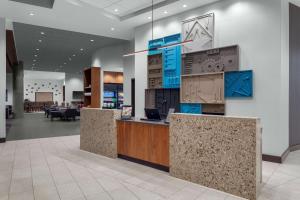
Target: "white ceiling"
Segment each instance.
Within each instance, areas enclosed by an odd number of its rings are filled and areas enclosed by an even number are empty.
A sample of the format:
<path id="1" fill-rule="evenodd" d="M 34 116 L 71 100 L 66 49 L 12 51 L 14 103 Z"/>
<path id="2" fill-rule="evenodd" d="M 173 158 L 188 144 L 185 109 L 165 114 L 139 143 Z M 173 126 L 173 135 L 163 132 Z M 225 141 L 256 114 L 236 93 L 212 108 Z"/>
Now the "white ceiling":
<path id="1" fill-rule="evenodd" d="M 133 38 L 134 27 L 151 22 L 149 18 L 152 12 L 148 11 L 126 20 L 121 21 L 120 17 L 133 13 L 139 10 L 151 6 L 151 0 L 56 0 L 52 9 L 30 5 L 7 0 L 0 0 L 0 17 L 5 17 L 11 21 L 59 29 L 104 36 L 128 40 Z M 187 10 L 202 6 L 206 4 L 214 2 L 219 0 L 179 0 L 155 10 L 154 16 L 154 20 L 177 14 Z M 163 2 L 169 0 L 155 0 L 155 3 Z M 183 8 L 184 4 L 186 4 L 187 8 Z M 34 16 L 28 15 L 34 12 Z M 167 14 L 163 13 L 168 10 Z M 116 13 L 115 9 L 119 10 Z"/>

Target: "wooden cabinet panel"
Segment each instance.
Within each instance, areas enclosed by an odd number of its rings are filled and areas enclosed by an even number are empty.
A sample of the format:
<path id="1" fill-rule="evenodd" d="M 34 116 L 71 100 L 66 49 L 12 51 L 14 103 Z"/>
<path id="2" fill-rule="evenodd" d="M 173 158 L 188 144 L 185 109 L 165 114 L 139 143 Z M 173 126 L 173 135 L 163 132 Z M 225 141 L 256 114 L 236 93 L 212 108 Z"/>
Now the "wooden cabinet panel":
<path id="1" fill-rule="evenodd" d="M 122 121 L 118 121 L 117 124 L 117 141 L 125 141 L 123 142 L 117 142 L 117 150 L 119 154 L 124 154 L 126 153 L 126 149 L 125 138 L 126 138 L 125 133 L 125 123 Z"/>
<path id="2" fill-rule="evenodd" d="M 169 166 L 169 127 L 165 126 L 151 125 L 150 130 L 149 140 L 151 141 L 151 146 L 149 146 L 149 158 L 150 162 L 155 163 L 157 163 L 164 166 Z"/>
<path id="3" fill-rule="evenodd" d="M 118 138 L 118 154 L 145 161 L 164 166 L 169 166 L 169 127 L 164 125 L 158 125 L 147 123 L 135 122 L 131 122 L 117 121 Z"/>

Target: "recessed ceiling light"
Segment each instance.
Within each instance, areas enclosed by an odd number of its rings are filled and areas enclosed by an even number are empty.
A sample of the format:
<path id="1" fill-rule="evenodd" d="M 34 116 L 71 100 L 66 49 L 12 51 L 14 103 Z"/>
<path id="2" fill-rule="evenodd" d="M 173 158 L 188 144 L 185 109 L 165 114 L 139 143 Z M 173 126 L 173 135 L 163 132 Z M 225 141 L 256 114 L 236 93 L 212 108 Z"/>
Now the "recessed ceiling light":
<path id="1" fill-rule="evenodd" d="M 113 10 L 116 12 L 120 11 L 116 8 L 116 9 Z"/>
<path id="2" fill-rule="evenodd" d="M 35 64 L 31 64 L 34 66 L 35 66 Z"/>
<path id="3" fill-rule="evenodd" d="M 112 26 L 111 31 L 114 31 L 116 29 L 113 27 Z"/>
<path id="4" fill-rule="evenodd" d="M 80 51 L 83 51 L 85 49 L 81 48 Z"/>
<path id="5" fill-rule="evenodd" d="M 39 55 L 34 55 L 34 57 L 37 57 Z"/>
<path id="6" fill-rule="evenodd" d="M 151 15 L 150 17 L 149 15 L 148 19 L 152 19 Z"/>
<path id="7" fill-rule="evenodd" d="M 94 40 L 92 39 L 89 41 L 94 42 Z"/>
<path id="8" fill-rule="evenodd" d="M 73 58 L 74 57 L 77 55 L 73 54 Z"/>
<path id="9" fill-rule="evenodd" d="M 34 16 L 35 14 L 32 12 L 29 13 L 30 16 Z"/>
<path id="10" fill-rule="evenodd" d="M 38 47 L 36 50 L 39 51 Z"/>
<path id="11" fill-rule="evenodd" d="M 168 11 L 164 11 L 164 14 L 168 14 Z"/>
<path id="12" fill-rule="evenodd" d="M 184 3 L 183 8 L 186 8 L 188 6 L 185 4 Z"/>
<path id="13" fill-rule="evenodd" d="M 41 40 L 37 40 L 41 43 L 43 41 Z"/>
<path id="14" fill-rule="evenodd" d="M 46 33 L 42 32 L 41 31 L 41 35 L 44 35 Z"/>

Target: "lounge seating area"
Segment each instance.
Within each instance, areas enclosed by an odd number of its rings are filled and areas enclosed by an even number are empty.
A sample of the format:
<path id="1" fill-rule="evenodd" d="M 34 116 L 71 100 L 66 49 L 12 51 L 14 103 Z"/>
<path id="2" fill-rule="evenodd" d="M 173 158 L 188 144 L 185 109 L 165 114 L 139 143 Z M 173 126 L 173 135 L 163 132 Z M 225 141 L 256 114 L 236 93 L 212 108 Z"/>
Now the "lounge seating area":
<path id="1" fill-rule="evenodd" d="M 48 108 L 46 106 L 45 111 L 45 115 L 46 117 L 51 119 L 52 122 L 54 119 L 58 119 L 66 121 L 72 120 L 75 121 L 79 116 L 80 118 L 80 107 L 59 107 L 55 105 L 52 106 Z"/>

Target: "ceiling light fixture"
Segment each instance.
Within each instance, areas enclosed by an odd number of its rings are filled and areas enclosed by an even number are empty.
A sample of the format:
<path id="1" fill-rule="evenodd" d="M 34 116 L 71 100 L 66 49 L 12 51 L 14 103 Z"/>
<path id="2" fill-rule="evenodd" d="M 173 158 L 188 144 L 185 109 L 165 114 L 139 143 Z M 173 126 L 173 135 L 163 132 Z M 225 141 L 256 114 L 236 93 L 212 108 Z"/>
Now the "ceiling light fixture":
<path id="1" fill-rule="evenodd" d="M 41 43 L 43 41 L 41 40 L 37 40 Z"/>
<path id="2" fill-rule="evenodd" d="M 181 7 L 186 8 L 188 6 L 185 4 Z"/>
<path id="3" fill-rule="evenodd" d="M 69 58 L 69 62 L 70 61 L 73 59 Z"/>
<path id="4" fill-rule="evenodd" d="M 34 55 L 34 57 L 38 57 L 38 55 Z"/>
<path id="5" fill-rule="evenodd" d="M 114 9 L 114 12 L 118 12 L 119 11 L 116 7 L 116 9 Z"/>
<path id="6" fill-rule="evenodd" d="M 134 56 L 135 54 L 142 53 L 150 51 L 158 50 L 163 49 L 170 47 L 181 46 L 187 43 L 193 42 L 193 40 L 185 40 L 185 41 L 169 45 L 166 45 L 158 48 L 154 48 L 142 50 L 127 54 L 123 55 L 123 57 L 125 57 Z M 151 23 L 152 27 L 152 41 L 154 38 L 154 0 L 152 0 L 152 17 L 148 17 L 148 19 L 152 19 Z"/>
<path id="7" fill-rule="evenodd" d="M 85 49 L 81 48 L 80 51 L 83 51 Z"/>
<path id="8" fill-rule="evenodd" d="M 67 63 L 64 63 L 65 66 Z"/>
<path id="9" fill-rule="evenodd" d="M 42 32 L 41 31 L 41 35 L 44 35 L 46 33 Z"/>
<path id="10" fill-rule="evenodd" d="M 168 14 L 168 11 L 164 11 L 164 14 Z"/>
<path id="11" fill-rule="evenodd" d="M 33 62 L 36 62 L 36 60 L 33 60 Z"/>
<path id="12" fill-rule="evenodd" d="M 77 55 L 74 54 L 71 56 L 75 57 Z"/>
<path id="13" fill-rule="evenodd" d="M 38 47 L 36 50 L 39 51 Z"/>
<path id="14" fill-rule="evenodd" d="M 113 27 L 112 26 L 111 31 L 114 31 L 116 29 Z"/>
<path id="15" fill-rule="evenodd" d="M 92 39 L 89 41 L 94 42 L 94 40 Z"/>
<path id="16" fill-rule="evenodd" d="M 35 14 L 32 12 L 29 13 L 30 16 L 34 16 Z"/>

